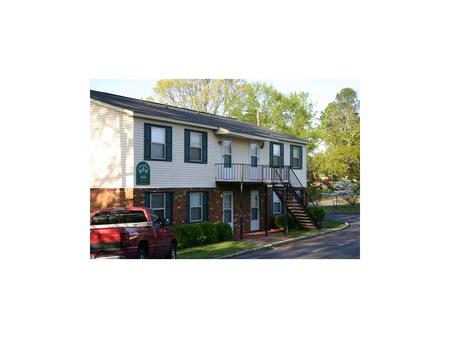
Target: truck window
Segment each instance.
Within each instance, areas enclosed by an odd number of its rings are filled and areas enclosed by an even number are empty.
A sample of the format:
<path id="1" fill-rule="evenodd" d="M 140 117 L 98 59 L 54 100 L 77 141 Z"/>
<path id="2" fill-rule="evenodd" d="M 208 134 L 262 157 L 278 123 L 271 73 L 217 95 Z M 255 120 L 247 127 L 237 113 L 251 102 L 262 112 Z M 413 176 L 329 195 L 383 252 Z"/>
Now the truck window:
<path id="1" fill-rule="evenodd" d="M 121 213 L 122 217 L 122 223 L 134 223 L 147 222 L 147 219 L 143 211 L 138 211 L 125 211 Z"/>
<path id="2" fill-rule="evenodd" d="M 102 212 L 95 214 L 92 218 L 91 226 L 92 225 L 98 225 L 109 224 L 109 212 Z"/>
<path id="3" fill-rule="evenodd" d="M 162 220 L 159 216 L 154 210 L 150 209 L 150 213 L 152 220 L 154 226 L 160 226 L 162 221 Z"/>

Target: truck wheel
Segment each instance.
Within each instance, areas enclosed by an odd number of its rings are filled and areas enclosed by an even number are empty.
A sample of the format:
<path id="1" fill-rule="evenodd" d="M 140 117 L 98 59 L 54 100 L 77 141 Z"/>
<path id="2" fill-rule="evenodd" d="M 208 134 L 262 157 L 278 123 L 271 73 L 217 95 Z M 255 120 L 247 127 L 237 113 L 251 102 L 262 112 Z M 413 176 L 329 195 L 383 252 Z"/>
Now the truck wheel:
<path id="1" fill-rule="evenodd" d="M 177 255 L 177 247 L 176 243 L 172 242 L 170 248 L 169 252 L 166 257 L 166 258 L 171 259 L 176 259 Z"/>
<path id="2" fill-rule="evenodd" d="M 139 248 L 138 251 L 137 255 L 137 259 L 145 259 L 147 258 L 147 254 L 145 249 L 143 248 Z"/>

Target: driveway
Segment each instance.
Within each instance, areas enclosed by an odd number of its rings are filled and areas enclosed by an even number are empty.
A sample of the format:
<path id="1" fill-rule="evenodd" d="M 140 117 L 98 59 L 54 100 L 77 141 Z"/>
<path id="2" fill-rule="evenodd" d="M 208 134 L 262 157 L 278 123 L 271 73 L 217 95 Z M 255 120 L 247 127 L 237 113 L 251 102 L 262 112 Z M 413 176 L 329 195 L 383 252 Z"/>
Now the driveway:
<path id="1" fill-rule="evenodd" d="M 334 220 L 341 220 L 350 223 L 350 227 L 346 229 L 330 234 L 315 238 L 294 243 L 289 245 L 267 249 L 250 253 L 236 257 L 236 259 L 280 259 L 293 258 L 334 259 L 360 259 L 360 215 L 355 213 L 347 213 L 329 212 L 326 216 L 327 219 Z"/>

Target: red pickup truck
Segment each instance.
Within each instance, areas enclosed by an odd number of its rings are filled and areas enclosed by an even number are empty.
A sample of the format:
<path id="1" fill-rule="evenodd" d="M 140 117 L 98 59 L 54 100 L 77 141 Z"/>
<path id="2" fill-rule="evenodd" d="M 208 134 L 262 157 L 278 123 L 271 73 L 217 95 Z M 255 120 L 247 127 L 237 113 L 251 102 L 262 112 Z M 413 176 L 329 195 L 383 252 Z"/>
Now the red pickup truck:
<path id="1" fill-rule="evenodd" d="M 141 207 L 130 207 L 128 208 L 119 208 L 98 210 L 90 214 L 90 250 L 91 258 L 137 258 L 141 259 L 150 258 L 170 258 L 175 259 L 177 252 L 177 242 L 174 233 L 170 231 L 169 220 L 160 218 L 152 209 Z"/>

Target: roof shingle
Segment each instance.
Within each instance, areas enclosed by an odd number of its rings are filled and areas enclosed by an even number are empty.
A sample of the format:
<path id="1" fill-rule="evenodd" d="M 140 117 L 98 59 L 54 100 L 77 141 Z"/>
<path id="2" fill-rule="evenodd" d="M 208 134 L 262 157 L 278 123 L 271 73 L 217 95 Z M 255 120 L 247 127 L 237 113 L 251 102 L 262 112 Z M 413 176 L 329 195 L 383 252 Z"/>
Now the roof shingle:
<path id="1" fill-rule="evenodd" d="M 218 128 L 220 127 L 236 133 L 247 134 L 264 138 L 277 139 L 295 142 L 308 143 L 310 142 L 266 128 L 257 126 L 250 123 L 227 117 L 207 113 L 203 112 L 199 112 L 188 109 L 126 97 L 108 93 L 91 90 L 90 97 L 95 100 L 117 107 L 152 117 L 165 118 L 181 122 L 185 122 Z"/>

